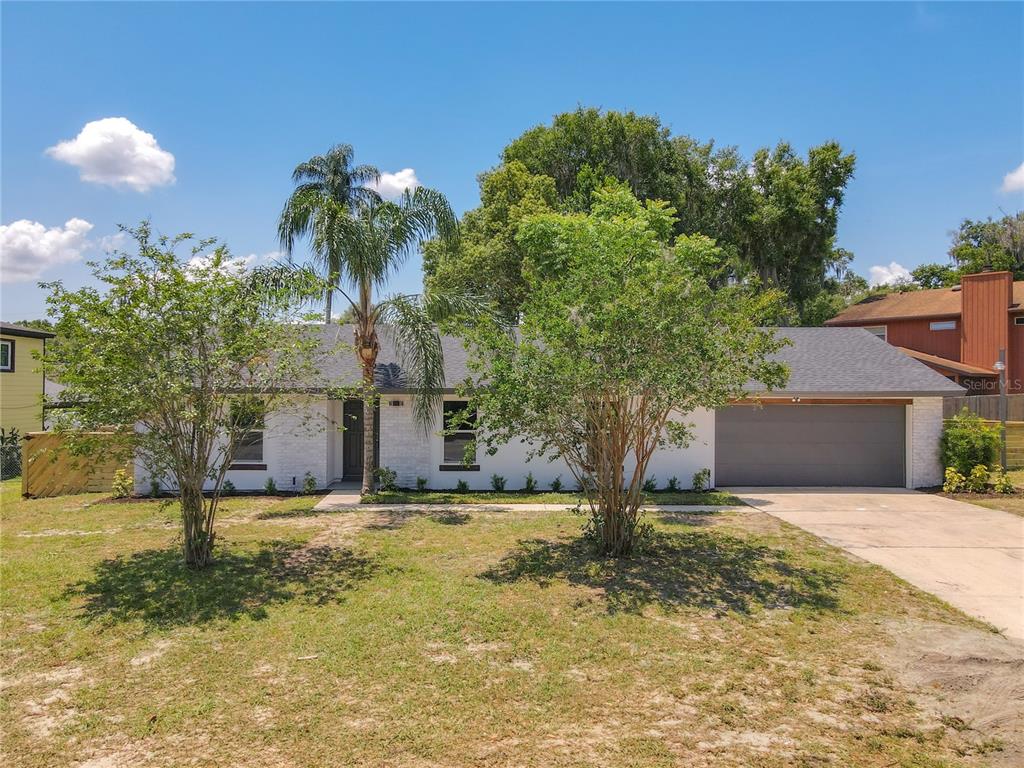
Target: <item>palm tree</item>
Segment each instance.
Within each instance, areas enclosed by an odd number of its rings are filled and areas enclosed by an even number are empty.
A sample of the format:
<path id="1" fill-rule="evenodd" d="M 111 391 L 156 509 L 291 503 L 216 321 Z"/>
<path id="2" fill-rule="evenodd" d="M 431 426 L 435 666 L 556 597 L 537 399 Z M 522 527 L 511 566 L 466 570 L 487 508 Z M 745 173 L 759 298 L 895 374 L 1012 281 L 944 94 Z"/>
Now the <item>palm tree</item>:
<path id="1" fill-rule="evenodd" d="M 284 207 L 279 220 L 278 233 L 282 247 L 290 257 L 297 239 L 313 235 L 314 231 L 329 229 L 340 231 L 348 229 L 352 235 L 351 221 L 357 207 L 364 204 L 376 204 L 382 199 L 371 186 L 379 180 L 380 172 L 376 167 L 369 165 L 353 166 L 354 150 L 350 144 L 337 144 L 325 154 L 314 156 L 294 169 L 292 179 L 296 186 Z M 325 323 L 331 323 L 333 298 L 346 256 L 344 239 L 335 236 L 316 248 L 316 258 L 327 282 L 325 293 Z"/>
<path id="2" fill-rule="evenodd" d="M 375 488 L 374 439 L 375 406 L 377 397 L 374 377 L 382 334 L 392 346 L 413 393 L 414 414 L 425 432 L 431 426 L 444 383 L 443 353 L 436 322 L 446 316 L 474 310 L 475 304 L 470 298 L 436 293 L 424 295 L 396 294 L 376 301 L 375 295 L 422 241 L 433 236 L 452 244 L 458 237 L 458 221 L 446 198 L 437 191 L 421 187 L 413 191 L 406 190 L 396 202 L 371 197 L 358 204 L 351 214 L 338 203 L 326 202 L 310 229 L 315 251 L 342 255 L 337 265 L 338 290 L 348 303 L 354 330 L 354 345 L 362 376 L 363 422 L 363 463 L 362 494 L 371 493 Z"/>

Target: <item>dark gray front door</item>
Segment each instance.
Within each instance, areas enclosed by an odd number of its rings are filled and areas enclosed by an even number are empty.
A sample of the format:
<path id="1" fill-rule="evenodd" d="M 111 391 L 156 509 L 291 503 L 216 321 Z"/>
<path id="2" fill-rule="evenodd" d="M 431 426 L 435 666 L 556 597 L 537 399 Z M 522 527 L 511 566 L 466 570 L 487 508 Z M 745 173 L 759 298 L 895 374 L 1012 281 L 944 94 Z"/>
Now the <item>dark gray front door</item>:
<path id="1" fill-rule="evenodd" d="M 362 480 L 363 467 L 364 403 L 360 400 L 345 400 L 343 404 L 343 422 L 345 429 L 342 435 L 342 471 L 344 480 Z M 375 408 L 374 429 L 374 466 L 379 466 L 380 409 L 378 404 Z"/>
<path id="2" fill-rule="evenodd" d="M 362 479 L 363 465 L 363 403 L 355 400 L 346 400 L 343 405 L 343 422 L 344 426 L 343 441 L 343 480 Z"/>
<path id="3" fill-rule="evenodd" d="M 901 405 L 766 405 L 762 407 L 738 405 L 716 411 L 715 481 L 718 486 L 903 486 L 905 482 L 905 407 Z"/>

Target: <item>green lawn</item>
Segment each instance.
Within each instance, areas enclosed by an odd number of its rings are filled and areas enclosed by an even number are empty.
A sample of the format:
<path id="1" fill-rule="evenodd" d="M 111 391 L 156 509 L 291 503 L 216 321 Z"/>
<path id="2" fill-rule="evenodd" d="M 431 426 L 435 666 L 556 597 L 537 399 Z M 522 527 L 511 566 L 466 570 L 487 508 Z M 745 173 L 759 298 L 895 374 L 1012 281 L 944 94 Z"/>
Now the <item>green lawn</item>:
<path id="1" fill-rule="evenodd" d="M 190 572 L 180 565 L 175 506 L 155 501 L 112 503 L 95 494 L 24 502 L 15 480 L 2 488 L 2 692 L 0 712 L 5 764 L 12 766 L 507 766 L 977 766 L 978 753 L 997 755 L 1002 742 L 955 717 L 955 701 L 929 706 L 887 660 L 895 647 L 923 627 L 991 636 L 958 613 L 873 566 L 855 560 L 746 506 L 720 512 L 651 515 L 656 533 L 634 561 L 595 561 L 578 535 L 581 520 L 570 512 L 356 511 L 316 514 L 312 499 L 232 498 L 219 522 L 218 563 L 206 572 Z"/>
<path id="2" fill-rule="evenodd" d="M 513 504 L 563 504 L 573 506 L 584 501 L 580 494 L 575 492 L 519 492 L 469 491 L 465 492 L 445 491 L 418 491 L 399 490 L 368 495 L 362 498 L 362 503 L 385 504 L 406 504 L 445 505 L 490 503 Z M 743 502 L 732 494 L 722 491 L 694 492 L 690 491 L 644 493 L 645 503 L 655 505 L 741 506 Z"/>

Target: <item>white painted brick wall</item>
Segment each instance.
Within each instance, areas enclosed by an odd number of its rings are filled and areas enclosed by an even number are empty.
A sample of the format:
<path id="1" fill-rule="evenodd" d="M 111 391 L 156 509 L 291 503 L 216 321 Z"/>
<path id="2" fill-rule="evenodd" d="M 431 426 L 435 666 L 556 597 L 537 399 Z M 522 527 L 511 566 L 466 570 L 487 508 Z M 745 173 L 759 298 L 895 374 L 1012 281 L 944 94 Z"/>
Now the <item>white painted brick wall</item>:
<path id="1" fill-rule="evenodd" d="M 284 491 L 301 491 L 305 474 L 310 471 L 316 479 L 318 488 L 324 488 L 329 483 L 328 470 L 328 434 L 326 430 L 328 404 L 325 400 L 293 404 L 267 416 L 264 453 L 269 475 L 273 477 L 278 489 Z M 231 476 L 244 473 L 234 472 Z M 233 480 L 240 489 L 238 482 Z"/>
<path id="2" fill-rule="evenodd" d="M 432 429 L 427 434 L 415 420 L 411 399 L 407 396 L 385 396 L 380 399 L 380 432 L 379 465 L 395 471 L 397 475 L 396 482 L 401 487 L 415 488 L 417 477 L 430 478 L 430 441 L 441 441 Z M 397 401 L 402 405 L 391 405 Z"/>
<path id="3" fill-rule="evenodd" d="M 325 488 L 330 480 L 328 473 L 328 439 L 327 425 L 328 405 L 327 400 L 317 401 L 296 400 L 282 403 L 279 409 L 267 415 L 264 436 L 264 462 L 268 470 L 229 470 L 226 476 L 238 490 L 262 490 L 269 476 L 273 478 L 278 489 L 282 491 L 301 491 L 305 474 L 310 471 L 316 479 L 318 489 Z M 135 477 L 136 493 L 146 494 L 150 492 L 151 476 L 140 460 L 135 461 Z M 173 486 L 171 481 L 164 479 L 163 486 L 165 490 Z"/>
<path id="4" fill-rule="evenodd" d="M 908 485 L 917 488 L 942 485 L 943 475 L 939 454 L 939 444 L 943 426 L 943 401 L 939 396 L 930 398 L 915 398 L 912 405 L 911 448 L 911 475 L 908 479 Z"/>

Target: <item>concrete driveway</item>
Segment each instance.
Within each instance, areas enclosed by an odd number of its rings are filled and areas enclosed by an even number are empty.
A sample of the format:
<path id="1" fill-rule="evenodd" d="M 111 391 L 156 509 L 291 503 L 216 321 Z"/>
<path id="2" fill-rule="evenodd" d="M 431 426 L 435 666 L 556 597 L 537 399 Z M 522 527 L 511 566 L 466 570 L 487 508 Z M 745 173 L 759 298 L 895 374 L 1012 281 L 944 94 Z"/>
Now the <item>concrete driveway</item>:
<path id="1" fill-rule="evenodd" d="M 960 609 L 1001 629 L 1007 636 L 1024 641 L 1024 518 L 933 495 L 900 489 L 818 488 L 729 488 L 751 506 L 804 529 L 860 558 L 884 567 L 915 586 L 932 593 Z"/>

